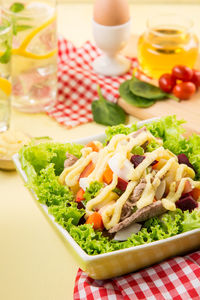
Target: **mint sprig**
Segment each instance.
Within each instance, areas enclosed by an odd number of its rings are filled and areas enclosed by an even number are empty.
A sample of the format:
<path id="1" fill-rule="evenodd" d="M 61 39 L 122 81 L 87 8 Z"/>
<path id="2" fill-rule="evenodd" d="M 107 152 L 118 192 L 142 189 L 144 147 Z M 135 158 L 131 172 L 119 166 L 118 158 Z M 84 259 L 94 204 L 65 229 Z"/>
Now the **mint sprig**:
<path id="1" fill-rule="evenodd" d="M 24 4 L 19 2 L 17 2 L 13 3 L 10 7 L 10 11 L 15 12 L 13 13 L 18 13 L 24 10 L 25 8 Z"/>
<path id="2" fill-rule="evenodd" d="M 12 49 L 8 42 L 9 41 L 5 41 L 5 45 L 6 49 L 2 56 L 0 58 L 0 63 L 5 64 L 6 64 L 10 61 L 12 52 Z"/>
<path id="3" fill-rule="evenodd" d="M 15 35 L 15 37 L 18 33 L 29 29 L 33 27 L 29 25 L 18 24 L 18 21 L 22 19 L 21 17 L 13 15 L 12 17 L 13 31 L 13 35 Z M 25 8 L 24 4 L 19 2 L 14 2 L 10 7 L 10 11 L 16 14 L 23 11 Z M 24 18 L 28 20 L 30 19 L 28 18 Z"/>

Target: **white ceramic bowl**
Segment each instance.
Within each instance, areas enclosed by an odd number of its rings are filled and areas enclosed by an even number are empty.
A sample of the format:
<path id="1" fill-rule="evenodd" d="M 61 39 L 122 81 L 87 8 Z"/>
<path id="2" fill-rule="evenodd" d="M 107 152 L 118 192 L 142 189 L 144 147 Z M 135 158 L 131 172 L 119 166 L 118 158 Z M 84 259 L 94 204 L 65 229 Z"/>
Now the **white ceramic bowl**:
<path id="1" fill-rule="evenodd" d="M 181 254 L 194 249 L 199 249 L 200 245 L 200 229 L 193 230 L 162 240 L 142 245 L 98 255 L 94 255 L 92 256 L 85 253 L 64 228 L 54 221 L 54 217 L 48 213 L 48 209 L 46 205 L 40 204 L 35 193 L 31 190 L 32 195 L 38 206 L 46 217 L 47 219 L 60 236 L 67 248 L 73 256 L 79 267 L 87 273 L 91 278 L 98 279 L 105 279 L 125 274 L 148 266 L 173 256 Z M 98 135 L 73 141 L 74 142 L 82 144 L 87 144 L 89 141 L 96 140 L 104 141 L 105 134 Z M 13 158 L 16 168 L 26 183 L 27 181 L 27 177 L 21 166 L 18 155 L 17 153 Z M 138 123 L 139 126 L 152 121 L 152 120 L 143 121 Z"/>

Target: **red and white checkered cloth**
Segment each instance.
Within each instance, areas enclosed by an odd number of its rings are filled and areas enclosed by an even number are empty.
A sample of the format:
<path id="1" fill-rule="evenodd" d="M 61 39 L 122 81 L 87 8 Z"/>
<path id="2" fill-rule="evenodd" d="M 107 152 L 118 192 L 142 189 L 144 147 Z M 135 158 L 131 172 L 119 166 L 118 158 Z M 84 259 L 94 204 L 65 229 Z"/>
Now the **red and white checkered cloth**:
<path id="1" fill-rule="evenodd" d="M 114 77 L 107 77 L 96 74 L 92 68 L 92 63 L 95 58 L 100 55 L 100 51 L 88 41 L 81 48 L 76 48 L 72 43 L 61 37 L 60 36 L 58 43 L 58 54 L 59 58 L 58 65 L 58 96 L 55 105 L 46 113 L 55 119 L 60 123 L 70 128 L 78 125 L 92 121 L 91 105 L 92 101 L 98 98 L 97 91 L 97 86 L 100 86 L 105 97 L 109 100 L 115 102 L 119 96 L 118 89 L 119 85 L 125 80 L 129 79 L 131 76 L 133 68 L 138 66 L 137 59 L 133 58 L 132 61 L 132 67 L 129 73 L 122 76 Z"/>
<path id="2" fill-rule="evenodd" d="M 200 300 L 200 251 L 198 251 L 183 257 L 176 257 L 168 260 L 161 263 L 134 273 L 104 281 L 96 280 L 89 278 L 84 272 L 79 269 L 76 278 L 74 292 L 74 300 L 142 300 L 146 299 L 151 300 Z"/>

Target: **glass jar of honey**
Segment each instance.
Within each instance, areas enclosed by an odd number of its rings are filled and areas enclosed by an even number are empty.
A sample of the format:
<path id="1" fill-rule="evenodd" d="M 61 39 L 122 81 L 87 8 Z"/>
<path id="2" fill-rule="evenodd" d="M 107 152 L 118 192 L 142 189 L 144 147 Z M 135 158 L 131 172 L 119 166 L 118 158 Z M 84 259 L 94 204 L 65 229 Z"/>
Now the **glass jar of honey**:
<path id="1" fill-rule="evenodd" d="M 170 14 L 171 15 L 161 15 L 150 18 L 147 22 L 147 30 L 140 37 L 138 43 L 138 58 L 140 66 L 143 72 L 152 77 L 157 78 L 164 73 L 169 73 L 175 65 L 185 65 L 189 67 L 193 68 L 196 62 L 198 55 L 198 40 L 196 36 L 192 31 L 193 23 L 192 21 L 184 17 Z"/>

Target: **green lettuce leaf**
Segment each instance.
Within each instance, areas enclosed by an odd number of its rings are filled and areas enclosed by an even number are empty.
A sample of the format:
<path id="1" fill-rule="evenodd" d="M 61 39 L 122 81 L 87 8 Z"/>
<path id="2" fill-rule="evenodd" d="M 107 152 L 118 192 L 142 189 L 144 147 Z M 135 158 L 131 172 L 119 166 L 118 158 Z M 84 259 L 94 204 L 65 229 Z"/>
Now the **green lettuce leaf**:
<path id="1" fill-rule="evenodd" d="M 22 167 L 24 168 L 26 164 L 28 164 L 32 166 L 37 174 L 44 168 L 45 168 L 51 163 L 55 164 L 54 165 L 56 175 L 61 175 L 59 174 L 63 171 L 64 163 L 64 162 L 66 158 L 66 152 L 68 152 L 74 155 L 79 158 L 80 158 L 81 154 L 80 150 L 84 147 L 83 146 L 78 144 L 68 143 L 64 144 L 60 143 L 46 142 L 48 143 L 33 144 L 22 148 L 19 154 L 22 159 L 23 163 Z"/>
<path id="2" fill-rule="evenodd" d="M 117 134 L 123 134 L 127 135 L 132 132 L 137 130 L 137 124 L 134 124 L 130 127 L 126 127 L 125 125 L 121 124 L 119 125 L 108 127 L 106 128 L 105 133 L 106 133 L 106 137 L 105 144 L 110 141 L 113 136 Z"/>
<path id="3" fill-rule="evenodd" d="M 66 224 L 70 221 L 70 223 L 74 225 L 78 225 L 79 221 L 83 216 L 85 213 L 86 212 L 82 209 L 77 209 L 77 207 L 72 204 L 66 203 L 68 204 L 66 204 L 51 206 L 48 211 L 51 214 L 55 217 L 55 221 L 60 224 L 63 228 L 65 228 L 69 225 Z"/>
<path id="4" fill-rule="evenodd" d="M 186 211 L 184 213 L 182 224 L 182 231 L 184 232 L 199 228 L 200 228 L 200 210 L 193 210 L 192 212 Z"/>
<path id="5" fill-rule="evenodd" d="M 72 193 L 67 186 L 63 185 L 60 184 L 54 170 L 54 166 L 51 162 L 46 168 L 42 169 L 38 175 L 33 179 L 29 185 L 32 189 L 33 188 L 36 193 L 38 197 L 40 202 L 47 205 L 47 206 L 58 205 L 63 205 L 63 203 L 71 202 L 74 198 L 73 194 Z"/>
<path id="6" fill-rule="evenodd" d="M 88 189 L 87 187 L 86 190 L 84 194 L 84 200 L 85 198 L 84 202 L 85 204 L 90 200 L 96 197 L 103 186 L 103 183 L 97 182 L 99 181 L 95 181 L 91 183 Z"/>

